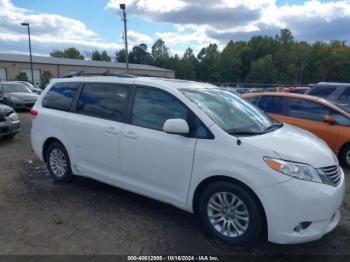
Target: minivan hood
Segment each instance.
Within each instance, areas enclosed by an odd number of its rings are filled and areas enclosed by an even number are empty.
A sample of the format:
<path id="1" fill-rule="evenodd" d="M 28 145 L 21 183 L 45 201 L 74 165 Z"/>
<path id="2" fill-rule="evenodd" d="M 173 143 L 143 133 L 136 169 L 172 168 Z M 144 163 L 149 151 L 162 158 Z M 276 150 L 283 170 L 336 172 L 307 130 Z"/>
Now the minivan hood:
<path id="1" fill-rule="evenodd" d="M 258 145 L 267 147 L 275 151 L 282 159 L 302 163 L 308 164 L 316 168 L 330 166 L 338 164 L 336 157 L 326 143 L 311 133 L 307 131 L 291 125 L 284 124 L 281 128 L 267 134 L 248 137 L 244 138 Z"/>

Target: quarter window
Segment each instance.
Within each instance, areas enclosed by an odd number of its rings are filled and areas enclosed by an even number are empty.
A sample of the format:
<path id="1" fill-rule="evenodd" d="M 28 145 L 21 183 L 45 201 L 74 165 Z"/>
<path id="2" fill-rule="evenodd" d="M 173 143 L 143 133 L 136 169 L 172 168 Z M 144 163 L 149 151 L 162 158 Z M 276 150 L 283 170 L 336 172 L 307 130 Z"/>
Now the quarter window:
<path id="1" fill-rule="evenodd" d="M 134 104 L 132 112 L 132 118 L 131 120 L 132 124 L 143 127 L 162 131 L 164 123 L 169 119 L 173 119 L 178 118 L 186 120 L 188 119 L 188 109 L 183 105 L 173 96 L 164 92 L 155 90 L 150 88 L 137 88 L 135 96 Z"/>
<path id="2" fill-rule="evenodd" d="M 58 83 L 53 86 L 48 92 L 43 99 L 42 106 L 48 108 L 65 111 L 69 111 L 71 107 L 72 103 L 77 91 L 80 87 L 80 83 Z"/>
<path id="3" fill-rule="evenodd" d="M 324 118 L 324 116 L 329 114 L 330 113 L 330 109 L 322 105 L 315 102 L 306 100 L 293 98 L 288 98 L 289 104 L 289 116 L 299 118 L 323 122 Z"/>
<path id="4" fill-rule="evenodd" d="M 89 83 L 84 86 L 78 102 L 77 112 L 84 115 L 106 119 L 110 120 L 121 121 L 123 120 L 125 115 L 128 102 L 128 86 L 117 85 L 113 84 L 97 83 Z"/>
<path id="5" fill-rule="evenodd" d="M 259 108 L 263 110 L 264 112 L 276 114 L 283 114 L 284 112 L 284 101 L 285 101 L 284 97 L 280 96 L 262 96 L 259 103 Z"/>

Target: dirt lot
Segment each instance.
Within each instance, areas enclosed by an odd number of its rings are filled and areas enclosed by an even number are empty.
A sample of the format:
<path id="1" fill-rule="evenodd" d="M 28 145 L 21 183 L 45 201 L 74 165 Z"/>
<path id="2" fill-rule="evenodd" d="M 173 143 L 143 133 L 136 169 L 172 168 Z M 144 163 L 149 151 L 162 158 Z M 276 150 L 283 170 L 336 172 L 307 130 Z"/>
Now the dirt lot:
<path id="1" fill-rule="evenodd" d="M 135 255 L 144 254 L 197 254 L 218 255 L 241 254 L 269 255 L 314 254 L 320 255 L 350 254 L 350 184 L 347 178 L 347 193 L 342 212 L 342 220 L 340 225 L 331 233 L 319 241 L 301 245 L 276 245 L 261 241 L 252 248 L 233 248 L 219 243 L 202 233 L 193 216 L 175 208 L 89 179 L 79 178 L 72 183 L 67 185 L 54 182 L 48 175 L 46 168 L 33 154 L 30 143 L 30 117 L 28 113 L 21 113 L 22 133 L 12 141 L 0 140 L 0 254 L 131 254 Z M 350 171 L 346 170 L 348 178 Z"/>

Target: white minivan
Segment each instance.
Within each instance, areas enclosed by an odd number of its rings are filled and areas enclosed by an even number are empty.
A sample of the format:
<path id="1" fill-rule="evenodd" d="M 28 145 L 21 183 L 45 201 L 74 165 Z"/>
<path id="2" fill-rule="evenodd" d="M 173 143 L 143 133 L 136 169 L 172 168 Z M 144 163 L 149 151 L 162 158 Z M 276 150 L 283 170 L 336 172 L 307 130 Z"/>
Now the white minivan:
<path id="1" fill-rule="evenodd" d="M 295 127 L 277 122 L 255 107 L 237 96 L 216 86 L 202 83 L 158 78 L 95 76 L 53 80 L 38 99 L 31 112 L 33 117 L 31 136 L 33 148 L 38 157 L 47 163 L 50 174 L 56 181 L 69 182 L 75 176 L 86 176 L 149 197 L 168 203 L 197 215 L 206 230 L 218 239 L 230 244 L 245 244 L 254 242 L 265 232 L 269 241 L 282 244 L 306 242 L 318 239 L 335 228 L 340 218 L 339 208 L 342 203 L 345 189 L 344 174 L 339 165 L 336 157 L 325 143 L 310 133 Z"/>

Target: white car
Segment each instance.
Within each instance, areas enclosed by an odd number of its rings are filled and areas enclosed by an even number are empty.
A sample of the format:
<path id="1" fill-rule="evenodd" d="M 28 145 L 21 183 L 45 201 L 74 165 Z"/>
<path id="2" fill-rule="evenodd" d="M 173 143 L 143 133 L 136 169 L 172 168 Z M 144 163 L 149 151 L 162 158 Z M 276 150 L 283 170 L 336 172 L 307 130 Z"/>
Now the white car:
<path id="1" fill-rule="evenodd" d="M 110 77 L 106 76 L 62 79 L 52 81 L 35 104 L 31 112 L 33 116 L 31 136 L 33 148 L 38 157 L 47 163 L 50 174 L 56 181 L 69 182 L 75 176 L 86 176 L 175 206 L 198 215 L 205 229 L 218 239 L 233 245 L 251 243 L 258 239 L 262 232 L 267 232 L 268 241 L 282 244 L 307 242 L 318 239 L 335 228 L 340 218 L 339 208 L 342 203 L 345 189 L 344 174 L 335 156 L 325 143 L 310 133 L 292 126 L 276 122 L 260 110 L 231 93 L 212 85 L 187 81 L 143 77 L 135 78 Z"/>

